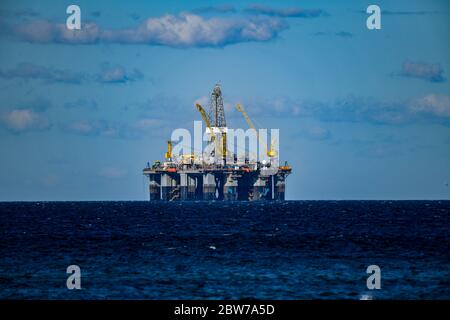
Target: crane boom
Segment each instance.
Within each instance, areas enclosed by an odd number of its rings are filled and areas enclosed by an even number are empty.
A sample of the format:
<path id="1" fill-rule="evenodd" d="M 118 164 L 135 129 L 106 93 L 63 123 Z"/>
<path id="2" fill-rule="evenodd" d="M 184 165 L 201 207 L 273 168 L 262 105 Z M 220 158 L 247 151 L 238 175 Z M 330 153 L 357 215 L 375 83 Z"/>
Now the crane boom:
<path id="1" fill-rule="evenodd" d="M 259 133 L 257 129 L 255 127 L 244 108 L 241 104 L 236 104 L 236 109 L 243 114 L 244 118 L 251 129 L 253 129 L 256 131 L 256 135 L 258 140 L 261 144 L 261 147 L 266 146 L 265 142 L 260 139 Z M 274 141 L 273 138 L 269 147 L 269 150 L 266 150 L 266 155 L 272 158 L 276 156 L 276 152 L 274 148 Z"/>
<path id="2" fill-rule="evenodd" d="M 211 141 L 213 141 L 215 140 L 215 136 L 211 133 L 213 132 L 211 125 L 211 122 L 206 112 L 202 106 L 198 103 L 196 103 L 196 107 L 199 112 L 200 113 L 203 120 L 209 130 L 210 130 L 211 134 Z"/>
<path id="3" fill-rule="evenodd" d="M 237 104 L 236 107 L 237 110 L 243 114 L 245 120 L 251 129 L 254 129 L 256 132 L 257 137 L 259 140 L 259 134 L 253 123 L 249 117 L 245 110 L 241 104 Z"/>
<path id="4" fill-rule="evenodd" d="M 199 111 L 201 115 L 203 120 L 209 129 L 210 127 L 211 129 L 211 123 L 209 118 L 202 106 L 200 104 L 196 103 L 196 107 L 198 111 Z"/>

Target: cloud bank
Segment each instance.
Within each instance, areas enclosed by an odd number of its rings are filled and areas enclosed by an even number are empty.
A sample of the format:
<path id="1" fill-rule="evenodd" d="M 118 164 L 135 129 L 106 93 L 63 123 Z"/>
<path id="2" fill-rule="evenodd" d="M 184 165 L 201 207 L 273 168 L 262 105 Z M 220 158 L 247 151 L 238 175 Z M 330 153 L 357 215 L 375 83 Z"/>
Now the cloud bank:
<path id="1" fill-rule="evenodd" d="M 138 70 L 135 69 L 129 73 L 123 66 L 113 66 L 109 64 L 103 64 L 100 71 L 96 74 L 90 74 L 79 72 L 71 72 L 71 71 L 37 65 L 32 63 L 21 63 L 11 69 L 6 71 L 0 71 L 0 78 L 8 79 L 41 80 L 47 83 L 55 83 L 78 84 L 89 82 L 112 83 L 125 83 L 143 79 L 143 74 Z"/>
<path id="2" fill-rule="evenodd" d="M 331 102 L 309 101 L 296 100 L 285 97 L 281 97 L 273 99 L 267 99 L 263 101 L 248 101 L 246 104 L 247 109 L 254 114 L 261 112 L 269 116 L 294 118 L 295 117 L 310 117 L 321 121 L 338 122 L 346 122 L 380 124 L 396 125 L 417 122 L 424 122 L 450 125 L 450 95 L 432 93 L 427 95 L 412 99 L 394 101 L 352 96 Z"/>
<path id="3" fill-rule="evenodd" d="M 57 82 L 64 83 L 79 84 L 87 79 L 86 75 L 82 73 L 75 73 L 70 71 L 47 67 L 41 66 L 31 63 L 20 63 L 15 67 L 7 71 L 0 71 L 0 77 L 7 79 L 19 78 L 24 79 L 35 79 L 42 80 L 46 82 L 53 83 Z"/>
<path id="4" fill-rule="evenodd" d="M 246 42 L 259 42 L 272 40 L 277 37 L 278 33 L 287 28 L 287 24 L 278 18 L 272 17 L 252 17 L 247 19 L 236 17 L 219 17 L 206 18 L 190 13 L 182 13 L 178 15 L 168 14 L 160 17 L 150 18 L 135 27 L 118 29 L 104 29 L 93 23 L 84 23 L 81 30 L 68 30 L 64 24 L 57 24 L 46 21 L 37 21 L 30 23 L 19 24 L 11 27 L 10 34 L 24 41 L 32 43 L 57 43 L 77 45 L 84 44 L 108 43 L 131 44 L 159 45 L 173 47 L 221 47 L 231 44 Z"/>

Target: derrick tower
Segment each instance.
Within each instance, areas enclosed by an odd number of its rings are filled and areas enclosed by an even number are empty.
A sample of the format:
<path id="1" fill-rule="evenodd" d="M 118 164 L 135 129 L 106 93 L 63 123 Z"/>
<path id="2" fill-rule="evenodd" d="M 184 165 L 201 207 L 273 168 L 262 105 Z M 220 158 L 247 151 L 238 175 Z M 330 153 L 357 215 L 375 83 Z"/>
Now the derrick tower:
<path id="1" fill-rule="evenodd" d="M 225 113 L 224 110 L 222 94 L 221 89 L 219 84 L 216 84 L 211 94 L 211 98 L 209 113 L 209 118 L 211 121 L 211 126 L 213 127 L 217 127 L 222 128 L 226 127 Z"/>

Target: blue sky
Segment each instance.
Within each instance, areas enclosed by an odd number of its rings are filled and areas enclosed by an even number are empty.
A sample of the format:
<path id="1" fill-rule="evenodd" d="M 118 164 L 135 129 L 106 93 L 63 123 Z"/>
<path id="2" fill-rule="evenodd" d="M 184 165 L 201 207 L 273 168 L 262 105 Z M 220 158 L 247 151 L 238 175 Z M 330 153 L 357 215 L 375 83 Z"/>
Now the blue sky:
<path id="1" fill-rule="evenodd" d="M 147 162 L 163 158 L 165 143 L 174 128 L 193 128 L 192 120 L 200 120 L 193 103 L 206 97 L 217 82 L 221 83 L 227 110 L 227 121 L 230 127 L 246 127 L 242 117 L 231 107 L 241 101 L 253 119 L 261 126 L 280 129 L 281 161 L 287 160 L 295 169 L 287 184 L 287 199 L 450 199 L 450 40 L 450 6 L 448 1 L 213 1 L 5 1 L 0 2 L 0 201 L 25 200 L 143 200 L 148 198 L 146 182 L 140 171 Z M 82 29 L 75 37 L 65 29 L 66 6 L 76 4 L 81 7 Z M 369 4 L 378 4 L 382 10 L 382 30 L 366 29 L 366 9 Z"/>

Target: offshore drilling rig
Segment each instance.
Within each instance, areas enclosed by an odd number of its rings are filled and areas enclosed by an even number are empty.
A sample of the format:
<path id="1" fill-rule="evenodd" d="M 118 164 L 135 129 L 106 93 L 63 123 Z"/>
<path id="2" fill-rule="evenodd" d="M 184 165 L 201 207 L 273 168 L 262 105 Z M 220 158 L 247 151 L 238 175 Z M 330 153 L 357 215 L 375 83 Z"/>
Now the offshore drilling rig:
<path id="1" fill-rule="evenodd" d="M 173 142 L 168 140 L 164 163 L 156 160 L 152 165 L 148 164 L 143 170 L 143 174 L 149 178 L 149 192 L 151 201 L 222 200 L 242 200 L 246 201 L 259 200 L 285 200 L 285 179 L 291 173 L 292 169 L 286 162 L 282 167 L 278 165 L 278 156 L 273 139 L 265 154 L 267 158 L 250 160 L 246 155 L 243 159 L 234 152 L 227 149 L 227 137 L 228 129 L 226 124 L 223 100 L 220 86 L 216 85 L 211 93 L 209 113 L 197 102 L 196 107 L 199 112 L 206 127 L 206 132 L 209 137 L 207 147 L 199 155 L 194 153 L 177 155 L 173 154 Z M 258 143 L 263 141 L 242 105 L 238 104 L 235 108 L 243 114 L 244 118 L 249 126 L 256 134 Z"/>

